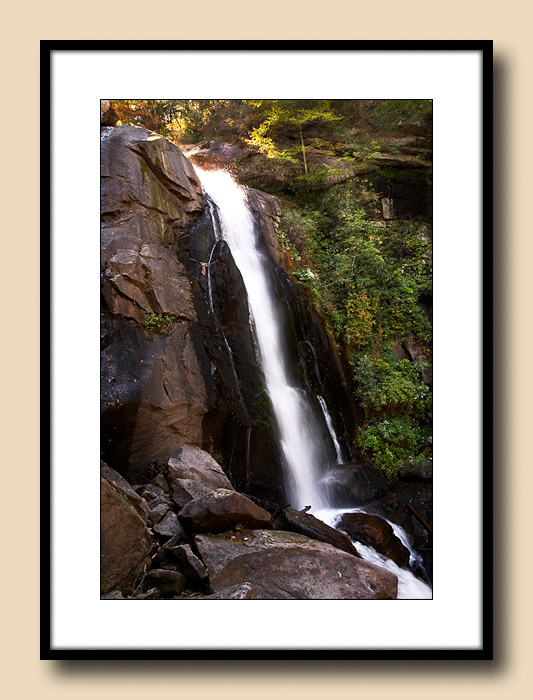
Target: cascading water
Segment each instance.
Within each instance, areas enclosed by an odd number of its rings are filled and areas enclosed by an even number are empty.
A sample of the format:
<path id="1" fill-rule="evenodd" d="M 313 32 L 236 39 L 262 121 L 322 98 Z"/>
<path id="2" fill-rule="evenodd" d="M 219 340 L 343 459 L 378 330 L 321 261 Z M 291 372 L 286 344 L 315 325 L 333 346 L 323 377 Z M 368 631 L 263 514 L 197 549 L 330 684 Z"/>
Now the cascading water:
<path id="1" fill-rule="evenodd" d="M 222 171 L 206 171 L 195 168 L 200 179 L 218 209 L 220 229 L 211 205 L 210 209 L 216 240 L 208 262 L 208 289 L 210 308 L 214 315 L 210 270 L 215 249 L 221 238 L 227 242 L 246 289 L 253 329 L 267 388 L 272 404 L 280 435 L 280 441 L 287 468 L 291 502 L 294 507 L 300 509 L 310 505 L 315 516 L 333 527 L 343 512 L 365 512 L 361 509 L 333 509 L 328 502 L 326 488 L 320 478 L 329 465 L 320 443 L 322 432 L 316 423 L 312 408 L 304 392 L 291 383 L 284 358 L 282 325 L 276 309 L 275 300 L 267 272 L 265 257 L 256 243 L 253 218 L 247 204 L 245 190 L 232 179 L 229 173 Z M 398 578 L 398 598 L 431 598 L 431 588 L 414 576 L 411 571 L 399 568 L 396 564 L 370 547 L 354 541 L 356 547 L 363 558 L 396 574 Z M 324 397 L 317 396 L 327 428 L 336 452 L 337 464 L 343 464 L 341 449 Z M 396 534 L 411 553 L 411 563 L 417 558 L 403 529 L 390 522 Z M 239 383 L 228 341 L 222 332 L 229 353 L 237 389 L 240 395 Z M 249 469 L 250 429 L 247 431 L 247 479 Z"/>
<path id="2" fill-rule="evenodd" d="M 319 395 L 316 396 L 318 400 L 325 418 L 326 424 L 334 446 L 338 465 L 343 464 L 343 460 L 341 448 L 336 434 L 334 429 L 332 420 L 328 410 L 327 405 L 323 397 Z"/>
<path id="3" fill-rule="evenodd" d="M 280 435 L 280 443 L 288 471 L 289 488 L 292 505 L 298 509 L 310 505 L 314 508 L 326 507 L 319 486 L 319 475 L 325 468 L 322 446 L 318 442 L 312 409 L 303 393 L 291 383 L 284 359 L 282 328 L 267 274 L 264 256 L 257 245 L 254 233 L 254 221 L 247 204 L 245 191 L 225 171 L 204 171 L 197 168 L 198 175 L 210 196 L 218 207 L 222 235 L 229 247 L 236 265 L 240 272 L 247 292 L 249 305 L 252 314 L 267 390 L 271 400 Z"/>

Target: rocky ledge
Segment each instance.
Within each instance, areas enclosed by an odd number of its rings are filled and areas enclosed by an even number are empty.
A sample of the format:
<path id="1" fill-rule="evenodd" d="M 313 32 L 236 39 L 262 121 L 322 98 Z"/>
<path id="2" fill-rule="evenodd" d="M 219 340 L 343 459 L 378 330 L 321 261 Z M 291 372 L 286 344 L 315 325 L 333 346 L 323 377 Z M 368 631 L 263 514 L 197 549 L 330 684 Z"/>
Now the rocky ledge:
<path id="1" fill-rule="evenodd" d="M 325 525 L 309 514 L 251 499 L 235 490 L 216 461 L 206 452 L 195 446 L 184 445 L 172 453 L 166 464 L 145 484 L 133 485 L 103 462 L 101 467 L 102 490 L 101 594 L 103 599 L 169 599 L 192 598 L 219 599 L 396 599 L 397 579 L 395 575 L 359 558 L 347 535 Z"/>

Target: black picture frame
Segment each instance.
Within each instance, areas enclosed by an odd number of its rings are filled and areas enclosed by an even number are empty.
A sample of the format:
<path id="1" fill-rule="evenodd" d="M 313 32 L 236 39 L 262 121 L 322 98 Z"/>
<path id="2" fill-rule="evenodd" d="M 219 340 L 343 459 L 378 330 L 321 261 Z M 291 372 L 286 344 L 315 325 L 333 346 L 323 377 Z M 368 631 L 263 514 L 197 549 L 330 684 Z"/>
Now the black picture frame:
<path id="1" fill-rule="evenodd" d="M 44 243 L 41 264 L 41 293 L 45 309 L 47 299 L 52 310 L 51 281 L 55 272 L 52 266 L 52 212 L 51 172 L 52 167 L 51 132 L 55 116 L 52 112 L 53 79 L 51 59 L 54 52 L 138 51 L 306 51 L 371 52 L 400 51 L 479 52 L 482 60 L 482 122 L 480 129 L 482 144 L 482 296 L 483 300 L 482 319 L 483 356 L 481 360 L 483 401 L 482 405 L 483 465 L 482 496 L 482 646 L 477 649 L 422 648 L 406 649 L 271 649 L 184 649 L 174 650 L 153 648 L 120 650 L 110 648 L 84 649 L 61 648 L 52 645 L 53 598 L 51 525 L 53 512 L 51 470 L 54 458 L 51 419 L 54 398 L 51 365 L 54 349 L 51 343 L 51 330 L 56 320 L 50 312 L 49 324 L 45 324 L 41 369 L 43 378 L 41 405 L 41 424 L 43 440 L 43 473 L 41 499 L 41 540 L 42 562 L 41 595 L 41 659 L 61 660 L 175 660 L 335 660 L 491 660 L 493 656 L 493 524 L 492 519 L 493 485 L 492 445 L 490 425 L 492 410 L 492 271 L 493 267 L 492 184 L 493 127 L 492 114 L 493 89 L 492 82 L 493 41 L 397 41 L 41 41 L 41 217 Z"/>

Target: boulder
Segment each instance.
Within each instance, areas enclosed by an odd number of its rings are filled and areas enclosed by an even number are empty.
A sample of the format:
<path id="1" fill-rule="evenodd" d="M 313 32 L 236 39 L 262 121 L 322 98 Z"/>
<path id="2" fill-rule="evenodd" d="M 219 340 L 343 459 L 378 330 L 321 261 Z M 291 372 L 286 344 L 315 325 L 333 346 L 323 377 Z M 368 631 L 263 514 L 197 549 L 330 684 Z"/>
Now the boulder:
<path id="1" fill-rule="evenodd" d="M 179 534 L 181 536 L 183 531 L 176 514 L 172 511 L 168 511 L 160 521 L 156 522 L 153 526 L 153 530 L 158 534 L 165 537 L 173 537 Z"/>
<path id="2" fill-rule="evenodd" d="M 186 579 L 196 584 L 200 584 L 206 581 L 208 577 L 208 573 L 206 568 L 199 558 L 193 553 L 190 545 L 178 545 L 168 549 L 168 551 L 178 563 L 180 568 Z"/>
<path id="3" fill-rule="evenodd" d="M 100 101 L 101 113 L 101 125 L 111 127 L 115 126 L 119 120 L 118 116 L 113 108 L 111 100 L 103 99 Z"/>
<path id="4" fill-rule="evenodd" d="M 276 528 L 276 522 L 268 512 L 258 506 L 245 496 L 233 490 L 220 488 L 210 493 L 206 494 L 189 502 L 179 513 L 179 520 L 184 527 L 194 532 L 221 531 L 238 525 L 249 528 Z"/>
<path id="5" fill-rule="evenodd" d="M 344 533 L 328 525 L 309 513 L 307 513 L 288 507 L 284 508 L 276 504 L 253 497 L 250 497 L 253 502 L 268 511 L 275 519 L 279 523 L 280 529 L 288 531 L 300 533 L 310 538 L 325 542 L 355 556 L 359 556 L 349 537 Z"/>
<path id="6" fill-rule="evenodd" d="M 231 586 L 216 593 L 211 595 L 206 596 L 201 600 L 235 600 L 268 599 L 274 599 L 274 597 L 265 589 L 260 586 L 245 581 L 244 583 Z"/>
<path id="7" fill-rule="evenodd" d="M 371 546 L 378 552 L 393 560 L 399 567 L 408 568 L 410 555 L 409 551 L 396 536 L 390 524 L 381 518 L 363 513 L 344 513 L 337 523 L 337 527 L 347 532 L 349 536 L 367 546 Z"/>
<path id="8" fill-rule="evenodd" d="M 133 584 L 145 567 L 150 565 L 149 553 L 152 545 L 150 533 L 146 526 L 146 517 L 141 516 L 131 503 L 125 499 L 120 489 L 116 490 L 111 482 L 102 477 L 101 482 L 101 593 L 106 593 L 114 589 L 119 589 L 124 593 L 130 592 Z"/>
<path id="9" fill-rule="evenodd" d="M 204 495 L 211 493 L 218 488 L 233 490 L 231 483 L 219 464 L 205 451 L 192 445 L 184 445 L 171 454 L 168 461 L 167 476 L 174 502 L 181 508 L 191 501 Z"/>
<path id="10" fill-rule="evenodd" d="M 101 476 L 113 487 L 115 491 L 121 495 L 124 500 L 130 504 L 145 522 L 149 511 L 149 506 L 145 499 L 138 495 L 128 481 L 117 472 L 101 461 Z"/>
<path id="11" fill-rule="evenodd" d="M 225 534 L 195 536 L 195 543 L 208 570 L 211 590 L 215 593 L 231 586 L 248 582 L 266 589 L 269 595 L 277 599 L 395 599 L 397 595 L 397 577 L 392 573 L 325 543 L 310 539 L 302 535 L 290 532 L 270 530 L 244 530 L 235 535 Z"/>
<path id="12" fill-rule="evenodd" d="M 185 585 L 185 580 L 183 575 L 175 571 L 164 569 L 152 569 L 147 575 L 145 581 L 147 586 L 155 588 L 165 595 L 178 595 L 183 592 Z"/>

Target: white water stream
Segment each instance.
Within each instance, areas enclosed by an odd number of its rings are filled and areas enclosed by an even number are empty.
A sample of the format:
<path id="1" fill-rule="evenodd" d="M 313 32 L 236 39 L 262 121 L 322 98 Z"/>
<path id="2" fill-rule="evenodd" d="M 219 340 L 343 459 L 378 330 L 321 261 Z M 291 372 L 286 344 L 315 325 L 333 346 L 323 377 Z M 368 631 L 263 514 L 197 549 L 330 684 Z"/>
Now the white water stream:
<path id="1" fill-rule="evenodd" d="M 210 212 L 217 240 L 226 240 L 244 282 L 265 380 L 280 434 L 281 449 L 286 463 L 291 505 L 299 510 L 309 505 L 313 514 L 327 524 L 334 526 L 343 512 L 365 512 L 360 509 L 334 509 L 329 507 L 320 478 L 328 466 L 324 451 L 320 443 L 322 431 L 317 428 L 312 409 L 303 391 L 292 385 L 286 365 L 282 327 L 276 305 L 276 299 L 267 275 L 268 266 L 256 240 L 253 217 L 247 205 L 245 190 L 224 171 L 204 171 L 197 167 L 196 171 L 207 192 L 218 207 L 220 231 L 211 206 Z M 396 574 L 399 582 L 397 598 L 432 598 L 432 589 L 413 575 L 373 549 L 355 541 L 355 546 L 363 558 Z M 318 396 L 326 424 L 336 452 L 337 464 L 343 463 L 341 450 L 325 400 Z M 394 523 L 390 523 L 396 534 L 411 553 L 411 564 L 416 557 L 404 530 Z M 208 290 L 211 310 L 214 314 L 210 272 L 214 247 L 208 265 Z M 233 363 L 231 349 L 226 341 L 239 394 L 238 380 Z M 250 431 L 248 435 L 248 453 Z"/>

